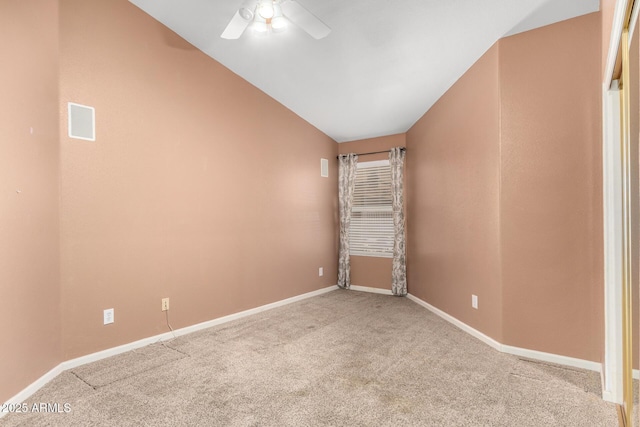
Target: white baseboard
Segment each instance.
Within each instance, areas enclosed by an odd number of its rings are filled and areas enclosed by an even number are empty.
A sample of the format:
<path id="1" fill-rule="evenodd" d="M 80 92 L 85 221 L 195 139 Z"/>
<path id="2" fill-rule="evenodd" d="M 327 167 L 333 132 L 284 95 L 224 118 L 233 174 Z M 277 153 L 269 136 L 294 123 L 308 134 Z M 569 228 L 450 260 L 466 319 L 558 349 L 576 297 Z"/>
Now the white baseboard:
<path id="1" fill-rule="evenodd" d="M 407 294 L 408 298 L 481 341 L 500 352 L 556 364 L 584 369 L 597 372 L 601 372 L 601 363 L 549 353 L 506 345 L 501 343 L 468 325 L 454 317 L 411 294 Z M 391 295 L 391 291 L 381 289 L 356 286 L 351 285 L 351 290 L 388 294 Z M 635 369 L 633 378 L 640 373 Z"/>
<path id="2" fill-rule="evenodd" d="M 601 371 L 601 363 L 560 355 L 533 350 L 510 346 L 502 344 L 502 352 L 531 359 L 557 364 L 572 367 L 588 370 L 600 373 Z"/>
<path id="3" fill-rule="evenodd" d="M 146 338 L 130 343 L 91 354 L 67 361 L 62 363 L 64 370 L 70 369 L 79 366 L 139 348 L 161 341 L 169 340 L 175 337 L 184 335 L 236 320 L 255 314 L 286 305 L 332 291 L 337 289 L 337 286 L 331 286 L 303 294 L 272 303 L 229 315 L 214 319 L 161 334 Z"/>
<path id="4" fill-rule="evenodd" d="M 618 401 L 617 402 L 615 393 L 612 392 L 604 389 L 602 389 L 602 398 L 604 401 L 620 404 L 622 403 Z"/>
<path id="5" fill-rule="evenodd" d="M 501 344 L 492 338 L 473 328 L 452 316 L 426 302 L 409 293 L 406 297 L 422 306 L 440 317 L 473 336 L 486 344 L 499 351 L 502 351 L 502 344 Z"/>
<path id="6" fill-rule="evenodd" d="M 66 370 L 139 348 L 157 342 L 205 329 L 275 308 L 283 306 L 332 291 L 339 288 L 336 286 L 331 286 L 314 291 L 269 304 L 183 328 L 173 331 L 146 338 L 130 343 L 66 361 L 61 363 L 5 402 L 7 404 L 16 404 L 21 403 L 61 373 Z M 543 361 L 600 372 L 601 368 L 600 363 L 553 354 L 504 345 L 437 308 L 410 294 L 406 294 L 408 298 L 497 350 L 501 352 Z M 390 290 L 352 285 L 350 289 L 356 291 L 392 295 Z M 633 370 L 633 379 L 640 379 L 640 370 Z M 603 390 L 603 399 L 606 399 L 607 392 Z M 8 412 L 0 412 L 1 419 Z"/>
<path id="7" fill-rule="evenodd" d="M 482 341 L 493 348 L 501 352 L 531 359 L 584 369 L 597 372 L 601 372 L 601 363 L 554 354 L 511 346 L 503 344 L 464 323 L 452 316 L 418 298 L 411 294 L 406 296 L 413 301 L 466 332 Z"/>
<path id="8" fill-rule="evenodd" d="M 97 361 L 116 355 L 143 347 L 160 341 L 164 341 L 172 338 L 205 329 L 262 312 L 326 293 L 338 289 L 337 285 L 324 288 L 265 305 L 183 328 L 146 338 L 122 345 L 63 362 L 58 365 L 24 389 L 5 402 L 7 404 L 16 404 L 21 403 L 61 373 L 66 370 Z M 8 413 L 0 411 L 0 419 Z"/>
<path id="9" fill-rule="evenodd" d="M 362 292 L 374 293 L 388 295 L 393 295 L 391 290 L 384 289 L 371 287 L 367 287 L 354 285 L 351 285 L 349 289 L 350 290 Z"/>
<path id="10" fill-rule="evenodd" d="M 32 383 L 24 389 L 5 402 L 5 405 L 17 404 L 21 403 L 32 395 L 49 382 L 59 375 L 63 371 L 62 364 L 59 364 Z M 0 419 L 9 412 L 0 410 Z"/>

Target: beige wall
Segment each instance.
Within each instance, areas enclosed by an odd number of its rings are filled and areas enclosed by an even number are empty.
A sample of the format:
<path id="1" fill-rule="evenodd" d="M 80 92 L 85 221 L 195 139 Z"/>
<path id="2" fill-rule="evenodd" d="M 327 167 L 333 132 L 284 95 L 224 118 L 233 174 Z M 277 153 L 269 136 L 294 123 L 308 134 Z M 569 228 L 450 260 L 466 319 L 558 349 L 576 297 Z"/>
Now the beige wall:
<path id="1" fill-rule="evenodd" d="M 602 30 L 601 33 L 602 65 L 603 74 L 606 64 L 611 36 L 611 32 L 614 18 L 615 8 L 617 0 L 600 0 L 600 8 L 601 26 Z M 604 73 L 603 75 L 603 81 L 604 79 Z"/>
<path id="2" fill-rule="evenodd" d="M 600 361 L 602 334 L 602 292 L 600 139 L 599 69 L 600 17 L 597 13 L 498 41 L 406 134 L 338 144 L 251 85 L 206 56 L 124 0 L 62 0 L 30 2 L 8 0 L 0 3 L 0 49 L 6 57 L 16 58 L 11 67 L 0 67 L 0 146 L 0 188 L 4 194 L 0 212 L 0 287 L 10 304 L 0 311 L 0 319 L 7 327 L 0 356 L 0 403 L 64 360 L 167 331 L 159 299 L 171 297 L 171 326 L 178 328 L 335 284 L 337 272 L 337 171 L 335 157 L 339 152 L 375 151 L 399 145 L 407 145 L 408 291 L 505 344 Z M 70 140 L 66 135 L 66 104 L 69 100 L 97 107 L 97 142 Z M 353 284 L 389 289 L 388 265 L 353 256 Z M 102 309 L 115 308 L 115 325 L 102 326 Z M 330 159 L 330 179 L 319 177 L 319 158 Z M 471 309 L 471 293 L 479 295 L 480 310 Z"/>
<path id="3" fill-rule="evenodd" d="M 600 64 L 600 14 L 595 13 L 500 40 L 407 133 L 409 190 L 407 197 L 410 229 L 408 270 L 410 292 L 493 338 L 509 345 L 596 361 L 602 358 L 603 303 Z M 479 295 L 479 311 L 471 308 L 471 293 Z"/>
<path id="4" fill-rule="evenodd" d="M 351 256 L 351 277 L 352 285 L 371 287 L 380 289 L 391 290 L 391 280 L 392 258 L 386 258 L 368 257 L 358 256 Z M 397 134 L 388 136 L 360 140 L 343 143 L 339 143 L 339 154 L 356 153 L 362 153 L 384 151 L 399 146 L 406 147 L 406 134 Z M 388 159 L 388 153 L 381 153 L 372 155 L 362 156 L 357 160 L 360 162 L 371 161 Z"/>
<path id="5" fill-rule="evenodd" d="M 407 220 L 409 232 L 408 245 L 408 282 L 409 292 L 495 339 L 502 340 L 500 260 L 499 247 L 500 131 L 498 73 L 498 48 L 495 44 L 407 133 Z M 474 310 L 471 305 L 472 293 L 479 297 L 479 310 Z"/>
<path id="6" fill-rule="evenodd" d="M 58 364 L 61 358 L 60 347 L 59 245 L 58 234 L 58 111 L 57 73 L 58 33 L 57 25 L 58 7 L 55 0 L 5 0 L 0 3 L 0 50 L 4 62 L 0 69 L 0 293 L 2 300 L 0 323 L 3 327 L 0 349 L 0 402 L 4 402 Z"/>
<path id="7" fill-rule="evenodd" d="M 337 270 L 336 213 L 337 195 L 336 143 L 271 98 L 185 42 L 125 0 L 63 0 L 60 13 L 60 107 L 63 112 L 68 100 L 96 107 L 97 142 L 69 139 L 61 128 L 61 251 L 63 356 L 68 359 L 168 331 L 160 305 L 162 297 L 170 297 L 171 326 L 179 328 L 336 284 Z M 102 326 L 102 310 L 115 308 L 115 324 Z M 330 178 L 320 178 L 320 158 L 330 159 Z M 318 277 L 318 267 L 324 267 L 324 277 Z"/>
<path id="8" fill-rule="evenodd" d="M 503 294 L 503 335 L 505 344 L 590 360 L 600 361 L 602 348 L 603 305 L 601 95 L 600 14 L 594 13 L 500 40 L 501 125 L 501 188 L 500 199 Z"/>

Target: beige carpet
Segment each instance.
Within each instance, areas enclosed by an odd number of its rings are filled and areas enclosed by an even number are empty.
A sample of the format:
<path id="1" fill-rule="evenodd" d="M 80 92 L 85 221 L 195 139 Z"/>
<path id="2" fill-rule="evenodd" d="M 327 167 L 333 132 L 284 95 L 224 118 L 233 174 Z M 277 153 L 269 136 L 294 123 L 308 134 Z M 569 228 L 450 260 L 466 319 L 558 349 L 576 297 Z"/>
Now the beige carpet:
<path id="1" fill-rule="evenodd" d="M 0 420 L 0 425 L 51 426 L 440 426 L 563 426 L 572 427 L 617 426 L 615 407 L 601 400 L 599 374 L 591 372 L 525 360 L 499 353 L 407 299 L 352 291 L 337 290 L 330 293 L 84 366 L 63 373 L 29 399 L 28 403 L 69 403 L 69 413 L 43 413 L 9 414 Z"/>

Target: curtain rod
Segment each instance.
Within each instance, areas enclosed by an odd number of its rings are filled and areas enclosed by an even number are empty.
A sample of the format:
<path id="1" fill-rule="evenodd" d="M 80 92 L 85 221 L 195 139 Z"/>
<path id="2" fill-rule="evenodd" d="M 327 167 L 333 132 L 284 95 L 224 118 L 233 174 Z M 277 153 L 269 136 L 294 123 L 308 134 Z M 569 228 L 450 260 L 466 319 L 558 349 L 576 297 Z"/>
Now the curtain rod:
<path id="1" fill-rule="evenodd" d="M 365 153 L 357 154 L 359 156 L 363 156 L 377 154 L 390 152 L 392 150 L 382 150 L 384 151 L 369 152 Z M 341 154 L 336 157 L 339 158 L 342 156 L 347 156 L 347 154 Z M 401 151 L 406 151 L 406 148 L 404 147 L 400 147 Z"/>

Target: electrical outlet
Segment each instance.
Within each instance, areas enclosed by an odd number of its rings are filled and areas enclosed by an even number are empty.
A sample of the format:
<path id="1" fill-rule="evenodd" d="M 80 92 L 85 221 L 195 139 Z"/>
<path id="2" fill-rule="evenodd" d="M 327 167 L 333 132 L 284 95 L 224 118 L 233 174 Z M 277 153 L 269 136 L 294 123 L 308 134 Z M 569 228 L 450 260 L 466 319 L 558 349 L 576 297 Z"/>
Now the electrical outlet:
<path id="1" fill-rule="evenodd" d="M 163 298 L 162 301 L 162 311 L 166 311 L 169 310 L 169 298 Z"/>
<path id="2" fill-rule="evenodd" d="M 108 309 L 104 310 L 103 315 L 103 321 L 104 325 L 114 323 L 114 309 L 112 308 L 110 309 Z"/>
<path id="3" fill-rule="evenodd" d="M 320 267 L 319 270 L 319 276 L 323 276 L 323 267 Z"/>
<path id="4" fill-rule="evenodd" d="M 476 295 L 472 295 L 472 308 L 477 309 L 478 309 L 478 297 Z"/>

